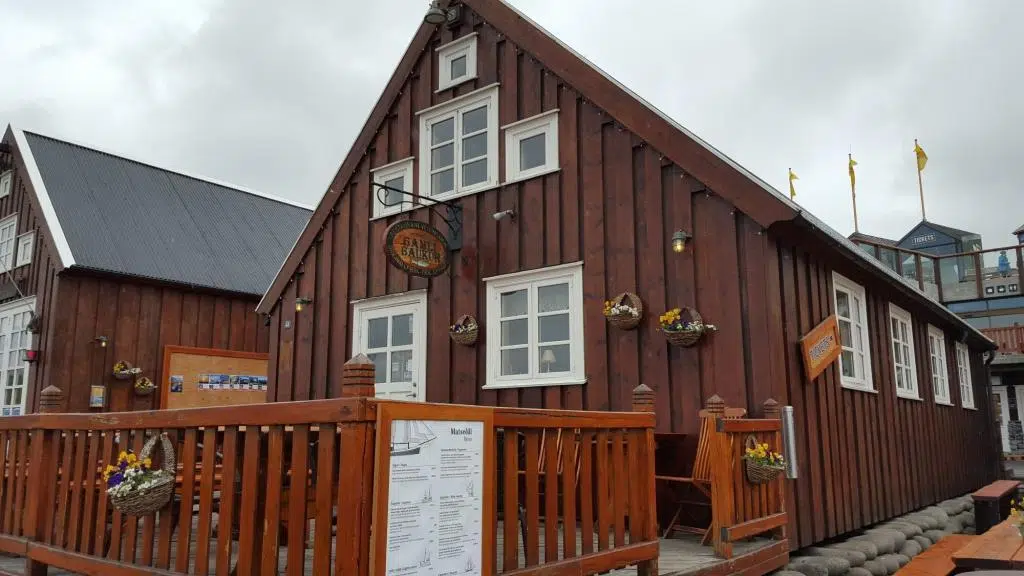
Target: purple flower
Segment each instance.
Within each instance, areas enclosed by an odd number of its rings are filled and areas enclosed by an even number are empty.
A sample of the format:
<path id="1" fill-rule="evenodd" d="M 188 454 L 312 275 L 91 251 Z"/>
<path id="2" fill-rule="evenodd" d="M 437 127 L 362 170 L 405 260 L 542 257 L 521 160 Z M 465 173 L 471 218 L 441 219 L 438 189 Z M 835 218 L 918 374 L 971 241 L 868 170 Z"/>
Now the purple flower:
<path id="1" fill-rule="evenodd" d="M 123 478 L 123 473 L 119 472 L 111 476 L 108 480 L 108 488 L 114 487 L 122 482 Z"/>

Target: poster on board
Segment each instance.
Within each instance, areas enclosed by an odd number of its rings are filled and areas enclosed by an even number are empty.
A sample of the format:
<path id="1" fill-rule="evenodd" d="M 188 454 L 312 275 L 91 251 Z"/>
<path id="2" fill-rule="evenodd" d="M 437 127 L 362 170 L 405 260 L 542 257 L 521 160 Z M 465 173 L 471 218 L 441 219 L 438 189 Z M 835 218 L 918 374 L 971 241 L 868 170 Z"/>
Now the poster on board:
<path id="1" fill-rule="evenodd" d="M 391 576 L 431 576 L 480 574 L 482 563 L 484 497 L 484 422 L 467 421 L 393 420 L 391 431 L 386 554 L 386 575 Z"/>

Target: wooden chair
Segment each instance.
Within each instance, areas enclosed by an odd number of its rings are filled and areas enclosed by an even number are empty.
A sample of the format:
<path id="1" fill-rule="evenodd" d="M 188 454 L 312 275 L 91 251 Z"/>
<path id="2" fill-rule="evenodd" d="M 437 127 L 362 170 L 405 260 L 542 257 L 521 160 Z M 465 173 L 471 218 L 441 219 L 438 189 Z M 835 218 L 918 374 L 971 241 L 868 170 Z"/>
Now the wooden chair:
<path id="1" fill-rule="evenodd" d="M 563 429 L 559 429 L 553 438 L 556 443 L 557 463 L 555 474 L 559 476 L 564 472 L 563 455 L 566 439 L 573 445 L 570 449 L 574 450 L 573 461 L 575 468 L 575 485 L 579 486 L 579 475 L 581 464 L 581 446 L 576 437 L 578 430 L 564 430 L 568 433 L 563 436 Z M 546 444 L 549 440 L 548 430 L 544 429 L 541 433 L 538 454 L 538 476 L 540 480 L 539 485 L 540 491 L 538 496 L 547 496 L 543 491 L 546 483 L 542 480 L 546 475 Z M 521 533 L 524 544 L 526 540 L 525 526 L 526 527 L 525 507 L 521 498 L 518 511 Z M 517 471 L 519 476 L 525 477 L 525 468 Z M 525 458 L 520 459 L 525 465 Z"/>
<path id="2" fill-rule="evenodd" d="M 687 505 L 710 507 L 711 491 L 711 439 L 715 430 L 716 414 L 712 409 L 702 409 L 699 413 L 701 424 L 696 454 L 691 475 L 686 477 L 656 475 L 656 479 L 677 484 L 691 485 L 699 491 L 707 501 L 701 501 L 681 500 L 676 502 L 677 508 L 663 535 L 666 539 L 674 531 L 697 534 L 702 536 L 702 545 L 706 545 L 711 536 L 711 527 L 700 527 L 687 525 L 678 522 L 679 518 Z M 746 416 L 746 410 L 742 408 L 725 408 L 721 416 L 725 419 L 739 419 Z"/>

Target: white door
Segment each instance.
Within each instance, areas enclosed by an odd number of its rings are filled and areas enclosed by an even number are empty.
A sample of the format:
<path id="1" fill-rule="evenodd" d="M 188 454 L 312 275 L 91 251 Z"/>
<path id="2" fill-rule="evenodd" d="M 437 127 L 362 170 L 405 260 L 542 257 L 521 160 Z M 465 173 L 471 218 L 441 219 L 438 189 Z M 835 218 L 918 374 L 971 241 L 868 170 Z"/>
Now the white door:
<path id="1" fill-rule="evenodd" d="M 375 363 L 375 395 L 379 398 L 395 400 L 420 401 L 424 399 L 424 379 L 426 367 L 426 296 L 425 291 L 395 296 L 365 300 L 354 303 L 354 352 L 363 352 Z"/>
<path id="2" fill-rule="evenodd" d="M 1010 448 L 1008 432 L 1009 412 L 1007 392 L 1006 387 L 1001 386 L 995 387 L 992 388 L 994 395 L 998 398 L 999 408 L 999 418 L 1000 434 L 1002 446 L 1002 450 L 1005 454 L 1010 452 Z M 998 377 L 994 377 L 993 385 L 995 382 Z"/>
<path id="3" fill-rule="evenodd" d="M 23 351 L 31 347 L 31 334 L 28 329 L 28 324 L 34 311 L 35 299 L 32 297 L 3 305 L 0 309 L 0 413 L 4 416 L 14 416 L 24 414 L 27 397 L 28 363 L 23 360 Z"/>

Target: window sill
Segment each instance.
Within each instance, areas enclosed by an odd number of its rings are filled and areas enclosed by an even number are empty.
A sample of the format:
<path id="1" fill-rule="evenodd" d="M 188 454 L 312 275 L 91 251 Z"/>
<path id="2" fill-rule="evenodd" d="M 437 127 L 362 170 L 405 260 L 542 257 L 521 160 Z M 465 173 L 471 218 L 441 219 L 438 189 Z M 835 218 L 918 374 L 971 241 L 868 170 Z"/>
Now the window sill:
<path id="1" fill-rule="evenodd" d="M 532 179 L 541 177 L 560 172 L 560 167 L 555 167 L 549 168 L 539 171 L 507 179 L 501 186 L 524 182 Z"/>
<path id="2" fill-rule="evenodd" d="M 954 405 L 951 401 L 945 400 L 935 399 L 935 400 L 934 404 L 943 406 L 954 407 Z"/>
<path id="3" fill-rule="evenodd" d="M 483 386 L 482 390 L 514 389 L 523 388 L 551 387 L 562 386 L 574 386 L 586 384 L 587 378 L 577 379 L 570 378 L 565 380 L 559 380 L 538 382 L 529 380 L 520 382 L 508 382 L 490 383 Z"/>
<path id="4" fill-rule="evenodd" d="M 917 395 L 903 394 L 897 393 L 897 397 L 900 399 L 920 402 L 924 402 L 924 399 Z"/>
<path id="5" fill-rule="evenodd" d="M 455 82 L 446 85 L 435 90 L 435 94 L 439 94 L 443 92 L 447 91 L 471 81 L 475 80 L 479 77 L 476 74 L 462 78 Z"/>
<path id="6" fill-rule="evenodd" d="M 854 384 L 850 384 L 843 382 L 840 383 L 841 388 L 842 388 L 854 391 L 867 393 L 872 394 L 878 394 L 878 390 L 864 386 Z"/>
<path id="7" fill-rule="evenodd" d="M 973 406 L 968 406 L 964 405 L 963 408 L 967 410 L 976 411 L 978 410 L 977 407 Z"/>

